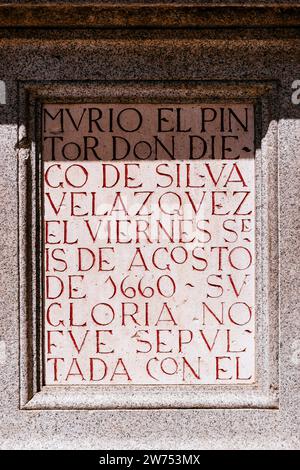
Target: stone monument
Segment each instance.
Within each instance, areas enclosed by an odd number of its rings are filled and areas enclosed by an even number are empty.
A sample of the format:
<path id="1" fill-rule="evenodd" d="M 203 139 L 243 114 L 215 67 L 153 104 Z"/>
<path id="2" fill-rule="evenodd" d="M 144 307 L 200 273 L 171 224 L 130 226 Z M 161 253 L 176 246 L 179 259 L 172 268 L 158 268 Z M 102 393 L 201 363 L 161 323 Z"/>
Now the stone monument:
<path id="1" fill-rule="evenodd" d="M 6 449 L 120 449 L 212 449 L 299 448 L 299 373 L 300 369 L 298 256 L 299 250 L 299 150 L 300 128 L 299 5 L 287 0 L 284 5 L 266 2 L 159 2 L 124 3 L 41 2 L 0 2 L 1 68 L 0 85 L 1 194 L 1 446 Z"/>

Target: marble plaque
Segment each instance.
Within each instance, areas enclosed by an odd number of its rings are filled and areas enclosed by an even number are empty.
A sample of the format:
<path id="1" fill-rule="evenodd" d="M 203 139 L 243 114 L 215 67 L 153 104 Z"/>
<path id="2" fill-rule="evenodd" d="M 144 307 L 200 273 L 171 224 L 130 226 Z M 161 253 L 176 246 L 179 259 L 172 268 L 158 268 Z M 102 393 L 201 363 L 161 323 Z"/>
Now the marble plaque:
<path id="1" fill-rule="evenodd" d="M 44 288 L 44 385 L 205 384 L 253 384 L 255 380 L 255 228 L 254 115 L 253 105 L 237 104 L 48 104 L 43 107 L 43 126 Z"/>

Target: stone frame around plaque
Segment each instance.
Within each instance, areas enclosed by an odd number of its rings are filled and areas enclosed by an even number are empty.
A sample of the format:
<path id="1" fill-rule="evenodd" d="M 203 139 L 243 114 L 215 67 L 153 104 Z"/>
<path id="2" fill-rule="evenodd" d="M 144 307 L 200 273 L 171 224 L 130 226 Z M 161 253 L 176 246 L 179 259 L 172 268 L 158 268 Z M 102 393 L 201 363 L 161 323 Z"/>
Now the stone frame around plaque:
<path id="1" fill-rule="evenodd" d="M 278 285 L 278 210 L 277 178 L 278 152 L 277 148 L 278 132 L 277 112 L 278 94 L 276 81 L 123 81 L 107 82 L 101 81 L 59 82 L 18 81 L 19 112 L 17 156 L 19 164 L 18 184 L 19 190 L 19 312 L 20 334 L 20 408 L 25 410 L 46 409 L 61 409 L 200 408 L 278 408 L 278 358 L 279 342 L 278 338 L 279 318 Z M 43 335 L 42 315 L 43 309 L 42 280 L 42 237 L 41 232 L 42 210 L 41 108 L 44 103 L 68 103 L 74 102 L 167 103 L 249 103 L 254 105 L 255 113 L 256 241 L 256 384 L 248 385 L 100 385 L 43 386 L 42 334 Z"/>

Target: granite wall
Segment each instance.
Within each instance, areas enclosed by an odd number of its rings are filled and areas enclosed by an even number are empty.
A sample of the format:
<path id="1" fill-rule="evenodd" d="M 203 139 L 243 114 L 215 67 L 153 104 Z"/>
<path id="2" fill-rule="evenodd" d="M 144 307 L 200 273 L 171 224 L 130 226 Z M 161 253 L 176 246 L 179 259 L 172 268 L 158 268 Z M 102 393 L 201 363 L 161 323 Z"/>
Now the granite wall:
<path id="1" fill-rule="evenodd" d="M 88 5 L 86 1 L 73 2 L 0 2 L 0 45 L 1 233 L 1 306 L 0 310 L 1 418 L 1 448 L 95 448 L 194 449 L 299 448 L 299 387 L 300 353 L 298 309 L 299 305 L 298 255 L 299 251 L 299 181 L 300 99 L 299 36 L 300 8 L 292 1 L 286 1 L 284 6 L 266 1 L 257 3 L 249 1 L 233 5 L 229 2 L 169 2 L 145 2 L 136 6 L 131 2 Z M 260 286 L 258 343 L 259 390 L 203 389 L 190 392 L 165 390 L 163 400 L 158 399 L 155 390 L 141 402 L 132 404 L 121 389 L 112 401 L 86 391 L 69 390 L 67 394 L 42 390 L 39 358 L 41 351 L 38 230 L 39 192 L 39 135 L 38 110 L 41 102 L 91 99 L 100 94 L 120 99 L 126 95 L 138 100 L 146 94 L 156 94 L 163 98 L 165 93 L 186 99 L 193 95 L 194 99 L 248 101 L 256 105 L 260 122 L 256 136 L 257 182 L 257 205 L 261 215 L 259 230 L 260 262 L 256 269 Z"/>

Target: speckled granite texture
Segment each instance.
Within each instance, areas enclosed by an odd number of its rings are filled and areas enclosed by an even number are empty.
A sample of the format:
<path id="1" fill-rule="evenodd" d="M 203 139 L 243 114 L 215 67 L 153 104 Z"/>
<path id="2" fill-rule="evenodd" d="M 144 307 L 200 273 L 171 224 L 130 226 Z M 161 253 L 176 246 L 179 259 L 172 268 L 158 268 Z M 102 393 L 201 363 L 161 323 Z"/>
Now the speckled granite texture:
<path id="1" fill-rule="evenodd" d="M 4 449 L 38 448 L 147 449 L 268 449 L 300 449 L 299 384 L 300 375 L 299 314 L 299 201 L 300 187 L 299 168 L 300 104 L 292 102 L 292 83 L 300 78 L 299 55 L 299 14 L 290 16 L 283 11 L 271 29 L 266 22 L 256 27 L 210 28 L 208 24 L 191 28 L 164 27 L 164 20 L 154 28 L 108 28 L 81 26 L 40 28 L 18 27 L 15 20 L 10 26 L 5 12 L 2 17 L 0 1 L 0 18 L 6 19 L 0 30 L 0 79 L 6 84 L 6 104 L 0 104 L 1 178 L 1 238 L 0 365 L 1 377 L 0 446 Z M 260 201 L 263 217 L 269 223 L 261 227 L 268 232 L 270 245 L 263 245 L 262 263 L 256 268 L 264 272 L 263 296 L 271 307 L 268 311 L 268 341 L 262 354 L 266 357 L 276 355 L 276 364 L 269 370 L 268 361 L 261 364 L 261 375 L 273 388 L 269 395 L 275 397 L 273 405 L 260 403 L 243 404 L 240 408 L 207 408 L 147 409 L 147 403 L 143 409 L 91 409 L 65 409 L 52 401 L 52 409 L 43 409 L 43 404 L 24 407 L 21 398 L 23 383 L 27 383 L 27 394 L 36 397 L 35 382 L 32 378 L 34 357 L 25 358 L 28 351 L 24 346 L 36 328 L 33 324 L 36 308 L 22 271 L 35 247 L 29 244 L 26 235 L 32 211 L 29 195 L 34 178 L 28 179 L 27 167 L 35 168 L 29 148 L 34 144 L 25 130 L 32 124 L 23 119 L 26 107 L 29 118 L 35 117 L 36 109 L 28 110 L 27 89 L 33 102 L 42 89 L 51 96 L 56 86 L 64 86 L 65 97 L 76 83 L 84 93 L 85 82 L 103 88 L 103 84 L 131 82 L 148 81 L 167 87 L 170 80 L 187 82 L 185 94 L 189 91 L 188 82 L 206 83 L 212 97 L 220 87 L 235 87 L 236 96 L 242 98 L 243 94 L 266 87 L 264 94 L 270 96 L 268 105 L 262 104 L 261 111 L 263 124 L 257 148 L 257 156 L 264 155 L 260 170 L 268 189 L 262 188 Z M 280 362 L 279 387 L 273 377 Z M 24 302 L 33 315 L 24 319 Z M 280 314 L 279 340 L 277 325 Z M 296 5 L 291 1 L 286 1 L 285 5 Z M 243 24 L 243 11 L 239 20 Z M 280 269 L 278 274 L 278 252 Z"/>

